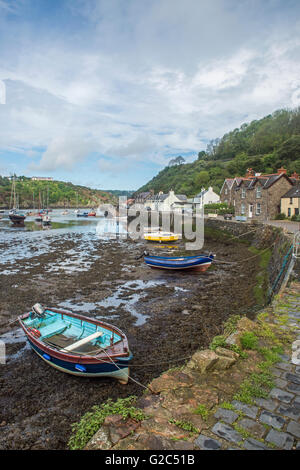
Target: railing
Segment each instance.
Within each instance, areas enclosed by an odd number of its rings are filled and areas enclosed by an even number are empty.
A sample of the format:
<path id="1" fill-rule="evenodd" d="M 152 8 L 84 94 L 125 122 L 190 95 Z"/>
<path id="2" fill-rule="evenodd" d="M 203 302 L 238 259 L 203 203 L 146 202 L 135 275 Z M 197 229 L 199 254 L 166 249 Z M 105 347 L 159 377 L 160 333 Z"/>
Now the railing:
<path id="1" fill-rule="evenodd" d="M 299 250 L 300 242 L 300 231 L 298 231 L 294 234 L 293 243 L 293 257 L 295 258 L 299 258 L 300 256 Z"/>

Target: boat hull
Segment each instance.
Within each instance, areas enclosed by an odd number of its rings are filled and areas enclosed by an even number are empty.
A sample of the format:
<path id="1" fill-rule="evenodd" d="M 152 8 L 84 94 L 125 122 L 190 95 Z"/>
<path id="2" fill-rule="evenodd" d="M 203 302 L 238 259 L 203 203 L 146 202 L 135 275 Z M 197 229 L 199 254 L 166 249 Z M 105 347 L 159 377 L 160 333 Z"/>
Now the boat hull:
<path id="1" fill-rule="evenodd" d="M 132 359 L 132 355 L 127 358 L 120 358 L 117 362 L 114 361 L 117 366 L 110 362 L 100 362 L 97 364 L 93 363 L 84 363 L 84 365 L 79 362 L 77 363 L 73 363 L 56 358 L 36 345 L 27 338 L 30 345 L 34 352 L 49 365 L 62 372 L 81 377 L 110 377 L 116 379 L 124 384 L 128 382 L 129 371 L 128 362 Z M 75 369 L 77 365 L 83 366 L 86 370 L 84 371 Z"/>
<path id="2" fill-rule="evenodd" d="M 161 236 L 157 235 L 157 236 L 149 234 L 144 235 L 144 237 L 145 241 L 158 242 L 169 242 L 178 241 L 179 237 L 178 235 L 164 236 L 163 235 Z"/>
<path id="3" fill-rule="evenodd" d="M 152 268 L 160 269 L 173 270 L 196 270 L 200 272 L 205 272 L 211 265 L 215 256 L 211 255 L 209 256 L 187 257 L 178 258 L 154 257 L 149 257 L 145 256 L 144 259 L 145 263 Z"/>
<path id="4" fill-rule="evenodd" d="M 24 222 L 26 217 L 24 216 L 14 215 L 10 215 L 9 217 L 11 221 L 14 225 L 24 225 Z"/>
<path id="5" fill-rule="evenodd" d="M 84 316 L 52 309 L 47 309 L 45 319 L 43 324 L 43 320 L 39 320 L 37 325 L 33 325 L 30 312 L 18 318 L 21 326 L 33 351 L 42 359 L 51 366 L 62 372 L 82 377 L 109 377 L 117 379 L 120 383 L 125 384 L 128 382 L 129 370 L 129 363 L 132 359 L 132 355 L 128 348 L 128 342 L 126 336 L 117 328 L 102 322 Z M 61 347 L 61 343 L 48 344 L 47 339 L 54 337 L 61 331 L 65 331 L 65 324 L 68 331 L 73 328 L 79 328 L 81 332 L 90 326 L 94 325 L 96 333 L 102 328 L 100 335 L 105 337 L 110 332 L 116 339 L 116 343 L 109 345 L 109 337 L 103 348 L 99 347 L 99 353 L 91 355 L 70 350 L 66 347 Z M 58 322 L 57 318 L 65 322 L 62 329 Z M 55 318 L 55 321 L 47 324 L 48 319 Z M 68 323 L 73 317 L 74 323 Z M 53 331 L 50 329 L 54 327 Z"/>

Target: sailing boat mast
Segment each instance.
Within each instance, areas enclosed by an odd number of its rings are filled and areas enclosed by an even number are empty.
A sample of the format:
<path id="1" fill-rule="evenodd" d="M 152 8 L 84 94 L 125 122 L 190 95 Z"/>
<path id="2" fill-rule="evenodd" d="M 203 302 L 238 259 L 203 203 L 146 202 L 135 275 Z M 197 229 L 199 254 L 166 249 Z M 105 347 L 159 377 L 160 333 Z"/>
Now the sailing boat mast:
<path id="1" fill-rule="evenodd" d="M 11 193 L 10 200 L 10 209 L 16 210 L 16 193 L 15 180 L 15 176 L 13 176 L 12 183 Z"/>

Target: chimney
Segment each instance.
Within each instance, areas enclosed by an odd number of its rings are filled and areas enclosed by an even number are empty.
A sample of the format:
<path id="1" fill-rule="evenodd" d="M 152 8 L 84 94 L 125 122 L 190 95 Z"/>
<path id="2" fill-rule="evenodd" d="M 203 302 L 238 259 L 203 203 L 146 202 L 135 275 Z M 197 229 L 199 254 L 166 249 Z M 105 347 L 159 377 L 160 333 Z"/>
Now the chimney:
<path id="1" fill-rule="evenodd" d="M 245 177 L 248 178 L 255 176 L 255 172 L 252 168 L 248 168 L 246 172 L 246 173 Z"/>
<path id="2" fill-rule="evenodd" d="M 282 167 L 276 171 L 278 172 L 276 173 L 281 174 L 286 174 L 287 172 L 288 171 L 284 168 Z"/>
<path id="3" fill-rule="evenodd" d="M 299 176 L 295 171 L 291 176 L 291 178 L 293 178 L 297 180 L 299 180 Z"/>

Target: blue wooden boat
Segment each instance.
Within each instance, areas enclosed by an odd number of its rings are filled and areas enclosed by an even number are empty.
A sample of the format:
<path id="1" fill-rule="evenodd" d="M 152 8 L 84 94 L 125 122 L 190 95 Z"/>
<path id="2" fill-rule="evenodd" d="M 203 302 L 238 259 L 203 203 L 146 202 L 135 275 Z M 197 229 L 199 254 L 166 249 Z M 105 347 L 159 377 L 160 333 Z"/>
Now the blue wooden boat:
<path id="1" fill-rule="evenodd" d="M 88 217 L 89 213 L 88 212 L 85 212 L 81 213 L 77 213 L 77 217 Z"/>
<path id="2" fill-rule="evenodd" d="M 36 304 L 30 312 L 18 317 L 19 322 L 25 333 L 32 348 L 46 363 L 59 370 L 73 375 L 91 377 L 113 377 L 123 384 L 128 383 L 129 369 L 129 363 L 132 358 L 128 345 L 126 335 L 116 327 L 100 321 L 83 316 L 50 308 L 44 309 L 40 304 Z"/>
<path id="3" fill-rule="evenodd" d="M 156 268 L 172 270 L 195 269 L 204 272 L 209 268 L 214 258 L 213 254 L 207 255 L 190 256 L 178 257 L 167 257 L 151 256 L 145 253 L 144 258 L 145 263 L 153 268 Z"/>

